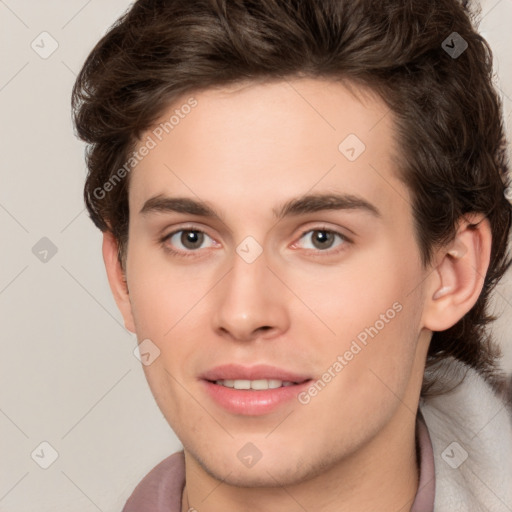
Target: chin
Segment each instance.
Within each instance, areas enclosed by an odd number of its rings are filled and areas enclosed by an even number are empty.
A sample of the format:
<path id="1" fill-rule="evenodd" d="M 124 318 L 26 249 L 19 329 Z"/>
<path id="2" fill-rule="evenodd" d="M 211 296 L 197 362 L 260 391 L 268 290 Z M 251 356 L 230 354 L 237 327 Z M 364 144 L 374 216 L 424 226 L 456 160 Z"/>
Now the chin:
<path id="1" fill-rule="evenodd" d="M 330 464 L 320 460 L 316 465 L 314 461 L 306 462 L 298 457 L 292 449 L 291 456 L 277 452 L 270 457 L 263 457 L 252 467 L 245 467 L 238 458 L 233 456 L 232 452 L 220 454 L 210 452 L 206 457 L 198 456 L 192 451 L 187 450 L 189 456 L 193 458 L 209 476 L 228 485 L 236 487 L 253 488 L 266 487 L 270 488 L 294 485 L 311 479 L 321 474 Z"/>

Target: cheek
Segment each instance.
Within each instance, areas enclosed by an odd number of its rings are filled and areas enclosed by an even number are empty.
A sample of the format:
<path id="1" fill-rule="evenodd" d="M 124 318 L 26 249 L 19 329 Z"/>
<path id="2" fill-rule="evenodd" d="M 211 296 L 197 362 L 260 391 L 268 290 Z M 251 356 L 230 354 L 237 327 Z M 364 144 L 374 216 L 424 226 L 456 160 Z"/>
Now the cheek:
<path id="1" fill-rule="evenodd" d="M 309 409 L 308 416 L 313 424 L 313 429 L 326 429 L 325 425 L 333 425 L 329 435 L 336 440 L 340 435 L 340 424 L 344 425 L 344 433 L 357 432 L 361 433 L 375 431 L 405 401 L 411 376 L 414 369 L 420 317 L 415 298 L 406 294 L 402 287 L 389 285 L 387 291 L 371 298 L 355 288 L 353 296 L 359 300 L 349 300 L 344 297 L 340 302 L 343 306 L 341 312 L 327 303 L 323 311 L 324 317 L 337 333 L 328 341 L 320 337 L 317 342 L 317 351 L 323 353 L 320 368 L 322 372 L 313 386 L 301 398 Z M 374 412 L 368 416 L 368 411 Z M 374 280 L 372 288 L 376 285 Z"/>
<path id="2" fill-rule="evenodd" d="M 192 272 L 184 266 L 171 265 L 164 255 L 159 251 L 145 251 L 134 248 L 129 261 L 128 273 L 131 305 L 138 335 L 163 340 L 171 336 L 174 329 L 183 321 L 188 322 L 192 319 L 197 305 L 208 290 L 209 279 L 204 273 Z"/>
<path id="3" fill-rule="evenodd" d="M 380 321 L 381 315 L 394 319 L 399 306 L 410 299 L 412 276 L 418 277 L 417 269 L 385 254 L 379 254 L 375 251 L 370 257 L 358 258 L 358 261 L 343 263 L 336 267 L 325 268 L 307 272 L 300 269 L 288 278 L 297 294 L 332 330 L 336 337 L 354 336 L 368 327 Z"/>
<path id="4" fill-rule="evenodd" d="M 421 317 L 421 303 L 420 288 L 415 288 L 413 284 L 420 274 L 420 269 L 415 260 L 403 261 L 391 251 L 378 255 L 374 254 L 359 264 L 340 268 L 335 272 L 330 272 L 323 277 L 309 278 L 298 292 L 306 303 L 315 305 L 314 312 L 331 331 L 329 336 L 316 336 L 316 345 L 323 356 L 323 367 L 328 370 L 341 357 L 344 377 L 339 380 L 357 392 L 364 379 L 375 381 L 375 374 L 381 375 L 399 389 L 405 377 L 403 369 L 411 366 L 415 354 Z"/>
<path id="5" fill-rule="evenodd" d="M 157 404 L 164 415 L 175 429 L 175 418 L 179 418 L 186 414 L 185 405 L 190 403 L 190 397 L 183 388 L 188 376 L 189 362 L 197 349 L 192 342 L 199 330 L 197 319 L 202 305 L 201 300 L 206 291 L 206 279 L 199 279 L 161 262 L 164 258 L 150 260 L 134 251 L 131 262 L 132 270 L 129 284 L 132 309 L 138 340 L 149 339 L 158 349 L 158 357 L 149 365 L 142 365 L 146 379 Z"/>
<path id="6" fill-rule="evenodd" d="M 138 340 L 148 339 L 155 344 L 159 352 L 159 357 L 150 366 L 142 366 L 148 382 L 157 402 L 164 413 L 172 410 L 172 416 L 177 417 L 181 403 L 187 403 L 189 396 L 182 396 L 183 390 L 179 385 L 191 377 L 192 365 L 204 342 L 210 316 L 206 310 L 208 302 L 208 293 L 212 288 L 215 281 L 214 270 L 206 267 L 201 271 L 183 266 L 171 265 L 164 255 L 152 256 L 151 251 L 134 249 L 131 255 L 129 281 L 132 310 Z"/>

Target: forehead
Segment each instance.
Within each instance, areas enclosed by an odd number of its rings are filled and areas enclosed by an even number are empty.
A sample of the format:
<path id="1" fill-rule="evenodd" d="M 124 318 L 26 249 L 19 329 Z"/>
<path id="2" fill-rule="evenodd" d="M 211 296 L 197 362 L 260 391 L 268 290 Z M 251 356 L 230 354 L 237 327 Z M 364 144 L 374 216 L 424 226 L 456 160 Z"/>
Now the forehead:
<path id="1" fill-rule="evenodd" d="M 379 97 L 366 90 L 347 88 L 344 83 L 312 79 L 297 79 L 260 84 L 246 84 L 207 90 L 184 96 L 174 103 L 142 137 L 138 149 L 149 143 L 152 147 L 132 171 L 130 187 L 130 208 L 139 211 L 146 200 L 156 194 L 195 197 L 215 204 L 221 212 L 227 210 L 271 214 L 274 208 L 288 199 L 311 192 L 337 192 L 361 196 L 378 206 L 380 210 L 398 214 L 411 205 L 408 192 L 397 176 L 396 156 L 398 152 L 391 113 Z"/>

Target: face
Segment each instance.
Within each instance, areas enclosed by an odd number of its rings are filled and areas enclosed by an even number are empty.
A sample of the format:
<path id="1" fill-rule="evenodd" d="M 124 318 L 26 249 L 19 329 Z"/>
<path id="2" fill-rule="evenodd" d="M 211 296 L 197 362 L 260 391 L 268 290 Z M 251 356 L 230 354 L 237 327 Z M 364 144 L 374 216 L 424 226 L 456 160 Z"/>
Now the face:
<path id="1" fill-rule="evenodd" d="M 210 475 L 232 484 L 247 486 L 285 484 L 307 479 L 379 442 L 390 442 L 404 422 L 413 422 L 427 347 L 422 326 L 425 274 L 415 238 L 410 193 L 398 178 L 393 156 L 401 150 L 395 142 L 391 116 L 382 101 L 369 93 L 354 95 L 343 84 L 310 79 L 297 80 L 210 90 L 185 97 L 161 117 L 164 123 L 179 109 L 171 129 L 156 125 L 141 138 L 140 146 L 152 146 L 132 172 L 129 193 L 130 220 L 126 267 L 130 312 L 124 316 L 140 341 L 150 339 L 161 354 L 143 369 L 160 409 L 184 445 L 187 456 Z"/>

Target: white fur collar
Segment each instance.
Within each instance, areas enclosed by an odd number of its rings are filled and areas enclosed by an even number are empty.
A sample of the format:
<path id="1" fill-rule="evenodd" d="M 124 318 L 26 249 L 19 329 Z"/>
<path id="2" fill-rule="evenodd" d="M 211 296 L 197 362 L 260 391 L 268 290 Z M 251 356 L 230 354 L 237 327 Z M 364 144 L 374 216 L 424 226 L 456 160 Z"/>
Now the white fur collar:
<path id="1" fill-rule="evenodd" d="M 476 371 L 452 358 L 427 371 L 436 379 L 440 386 L 447 385 L 449 390 L 453 377 L 460 378 L 465 375 L 463 382 L 451 392 L 435 397 L 425 398 L 420 401 L 420 409 L 424 417 L 433 444 L 435 471 L 435 512 L 512 512 L 512 412 L 503 399 L 499 398 L 489 383 L 482 378 Z"/>

